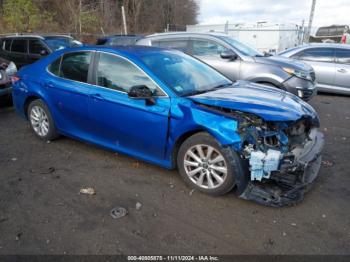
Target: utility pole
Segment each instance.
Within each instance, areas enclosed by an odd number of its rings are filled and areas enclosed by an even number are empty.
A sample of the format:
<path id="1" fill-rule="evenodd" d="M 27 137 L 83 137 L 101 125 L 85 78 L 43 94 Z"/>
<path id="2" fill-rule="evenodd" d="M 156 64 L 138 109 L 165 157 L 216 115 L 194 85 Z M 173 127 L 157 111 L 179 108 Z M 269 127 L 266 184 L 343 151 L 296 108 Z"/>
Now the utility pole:
<path id="1" fill-rule="evenodd" d="M 316 0 L 312 0 L 311 12 L 310 13 L 308 25 L 307 30 L 305 36 L 305 42 L 308 43 L 309 43 L 311 30 L 312 25 L 313 21 L 314 13 L 316 4 Z"/>
<path id="2" fill-rule="evenodd" d="M 78 19 L 79 27 L 79 38 L 80 42 L 82 38 L 81 33 L 82 35 L 82 23 L 81 19 L 82 13 L 82 0 L 79 0 L 79 15 Z"/>
<path id="3" fill-rule="evenodd" d="M 127 30 L 126 19 L 124 6 L 121 7 L 122 15 L 124 30 L 124 34 L 127 35 Z"/>

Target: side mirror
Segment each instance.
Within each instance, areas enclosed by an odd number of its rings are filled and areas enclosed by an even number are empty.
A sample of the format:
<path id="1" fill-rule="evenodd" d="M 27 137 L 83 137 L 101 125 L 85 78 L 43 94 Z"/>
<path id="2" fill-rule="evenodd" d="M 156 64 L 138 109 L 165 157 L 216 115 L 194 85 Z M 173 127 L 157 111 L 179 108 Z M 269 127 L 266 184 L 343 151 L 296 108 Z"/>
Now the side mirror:
<path id="1" fill-rule="evenodd" d="M 225 51 L 221 52 L 220 57 L 224 59 L 235 60 L 238 58 L 237 54 L 236 54 L 233 52 L 229 50 L 227 51 Z"/>
<path id="2" fill-rule="evenodd" d="M 48 55 L 48 51 L 44 49 L 40 51 L 40 55 L 43 56 L 44 56 Z"/>
<path id="3" fill-rule="evenodd" d="M 139 85 L 135 86 L 132 86 L 129 91 L 127 95 L 131 98 L 138 99 L 145 99 L 146 101 L 146 105 L 153 105 L 155 104 L 155 100 L 153 97 L 153 92 L 147 86 L 143 85 Z"/>

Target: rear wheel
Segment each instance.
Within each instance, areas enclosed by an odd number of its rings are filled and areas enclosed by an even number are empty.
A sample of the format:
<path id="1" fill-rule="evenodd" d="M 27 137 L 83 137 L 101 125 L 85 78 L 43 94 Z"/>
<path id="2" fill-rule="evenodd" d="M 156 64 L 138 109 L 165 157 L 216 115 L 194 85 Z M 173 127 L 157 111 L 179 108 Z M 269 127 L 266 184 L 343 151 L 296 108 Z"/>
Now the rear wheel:
<path id="1" fill-rule="evenodd" d="M 53 120 L 50 112 L 48 108 L 45 104 L 41 99 L 38 99 L 33 101 L 29 104 L 28 111 L 28 117 L 30 124 L 31 127 L 34 133 L 41 139 L 46 141 L 48 140 L 52 140 L 58 137 L 58 133 Z"/>
<path id="2" fill-rule="evenodd" d="M 237 167 L 239 159 L 235 152 L 231 149 L 222 147 L 213 137 L 206 133 L 202 132 L 189 137 L 181 146 L 177 158 L 177 162 L 180 174 L 188 185 L 200 191 L 213 195 L 221 195 L 226 193 L 232 189 L 236 184 L 235 177 L 238 171 Z"/>

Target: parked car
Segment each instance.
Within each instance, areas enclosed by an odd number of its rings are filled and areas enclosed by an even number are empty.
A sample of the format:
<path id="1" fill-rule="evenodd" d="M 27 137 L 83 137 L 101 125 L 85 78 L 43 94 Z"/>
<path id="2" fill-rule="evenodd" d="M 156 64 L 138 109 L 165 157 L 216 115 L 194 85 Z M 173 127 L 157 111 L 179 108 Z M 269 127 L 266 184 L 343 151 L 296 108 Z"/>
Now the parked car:
<path id="1" fill-rule="evenodd" d="M 172 48 L 180 50 L 197 58 L 211 66 L 232 80 L 248 80 L 253 82 L 267 85 L 289 91 L 305 100 L 308 100 L 317 93 L 314 84 L 314 73 L 312 68 L 306 64 L 281 57 L 275 56 L 266 56 L 249 46 L 225 34 L 211 33 L 188 33 L 184 32 L 180 33 L 167 33 L 151 35 L 140 40 L 135 44 L 140 45 L 164 47 Z"/>
<path id="2" fill-rule="evenodd" d="M 14 62 L 18 68 L 19 68 L 25 65 L 30 64 L 55 51 L 64 48 L 78 46 L 83 45 L 78 41 L 69 36 L 59 35 L 50 35 L 46 36 L 32 35 L 16 35 L 14 36 L 8 36 L 0 39 L 0 57 Z"/>
<path id="3" fill-rule="evenodd" d="M 341 38 L 341 43 L 344 44 L 350 44 L 350 30 L 348 26 L 346 26 L 343 32 L 343 34 Z"/>
<path id="4" fill-rule="evenodd" d="M 96 43 L 96 45 L 100 45 L 119 46 L 134 45 L 137 41 L 143 38 L 143 36 L 141 35 L 111 35 L 107 36 L 104 36 L 98 39 Z"/>
<path id="5" fill-rule="evenodd" d="M 332 26 L 319 27 L 316 32 L 315 36 L 310 36 L 310 43 L 340 43 L 343 35 L 344 31 L 347 31 L 349 27 L 348 25 L 330 25 Z"/>
<path id="6" fill-rule="evenodd" d="M 193 188 L 212 195 L 225 194 L 236 186 L 240 197 L 268 205 L 280 206 L 299 202 L 312 181 L 316 178 L 320 167 L 323 136 L 318 130 L 319 118 L 311 106 L 294 95 L 282 90 L 242 81 L 233 82 L 212 68 L 192 57 L 175 50 L 136 46 L 123 47 L 83 47 L 67 50 L 61 50 L 19 71 L 13 87 L 14 104 L 17 112 L 28 120 L 35 135 L 44 140 L 53 140 L 60 134 L 98 145 L 119 152 L 168 168 L 177 167 L 184 180 Z"/>
<path id="7" fill-rule="evenodd" d="M 17 69 L 14 63 L 1 58 L 0 59 L 0 100 L 3 101 L 5 100 L 6 104 L 7 103 L 11 102 L 11 89 L 12 91 L 11 82 L 11 78 L 17 71 Z"/>
<path id="8" fill-rule="evenodd" d="M 312 66 L 315 71 L 318 90 L 328 92 L 342 94 L 350 94 L 350 46 L 339 44 L 308 44 L 293 48 L 285 51 L 279 54 L 282 56 L 305 62 Z"/>

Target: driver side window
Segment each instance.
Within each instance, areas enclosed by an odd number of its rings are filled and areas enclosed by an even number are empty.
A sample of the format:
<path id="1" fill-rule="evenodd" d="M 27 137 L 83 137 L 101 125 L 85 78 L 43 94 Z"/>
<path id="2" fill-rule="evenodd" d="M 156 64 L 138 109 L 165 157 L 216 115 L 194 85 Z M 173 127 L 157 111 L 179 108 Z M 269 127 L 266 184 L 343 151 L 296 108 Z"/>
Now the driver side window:
<path id="1" fill-rule="evenodd" d="M 225 51 L 229 51 L 229 49 L 225 48 L 225 47 L 214 42 L 203 40 L 193 40 L 193 55 L 196 56 L 207 56 L 216 57 L 220 58 L 220 54 Z"/>
<path id="2" fill-rule="evenodd" d="M 129 92 L 130 88 L 134 86 L 143 85 L 147 86 L 151 90 L 155 96 L 163 96 L 165 95 L 151 79 L 142 71 L 127 60 L 117 56 L 109 54 L 104 53 L 100 53 L 100 56 L 97 69 L 96 76 L 97 85 L 107 88 L 123 92 Z"/>

